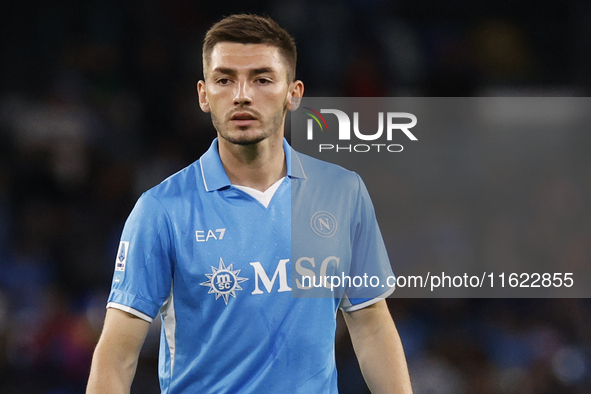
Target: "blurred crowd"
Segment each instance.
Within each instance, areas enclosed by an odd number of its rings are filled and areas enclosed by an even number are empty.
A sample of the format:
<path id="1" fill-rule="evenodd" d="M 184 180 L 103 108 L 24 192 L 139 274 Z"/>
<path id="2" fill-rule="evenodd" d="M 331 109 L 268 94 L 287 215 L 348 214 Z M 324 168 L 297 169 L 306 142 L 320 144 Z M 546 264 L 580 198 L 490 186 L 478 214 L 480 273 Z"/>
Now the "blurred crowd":
<path id="1" fill-rule="evenodd" d="M 194 2 L 187 0 L 83 1 L 51 0 L 42 2 L 25 1 L 8 4 L 1 17 L 0 112 L 0 393 L 74 394 L 83 393 L 93 349 L 101 329 L 120 233 L 127 216 L 140 193 L 197 159 L 215 136 L 209 117 L 198 109 L 195 85 L 201 77 L 201 41 L 206 29 L 224 15 L 236 12 L 267 13 L 294 34 L 299 48 L 298 75 L 310 96 L 377 96 L 588 95 L 591 81 L 591 5 L 584 0 L 550 1 L 474 1 L 298 0 L 245 2 Z M 522 300 L 478 299 L 407 300 L 391 299 L 389 303 L 407 353 L 416 393 L 591 393 L 591 303 L 585 299 L 526 299 Z M 484 250 L 489 258 L 537 259 L 539 251 L 524 252 L 514 245 L 528 236 L 518 231 L 538 229 L 541 239 L 561 238 L 557 248 L 542 251 L 562 259 L 590 263 L 591 161 L 585 157 L 585 137 L 565 166 L 537 172 L 529 201 L 539 207 L 520 217 L 521 208 L 506 194 L 507 205 L 490 204 L 489 218 L 473 231 L 460 231 L 454 218 L 474 215 L 468 208 L 435 198 L 417 199 L 412 188 L 401 189 L 399 203 L 419 201 L 440 214 L 437 219 L 403 215 L 389 234 L 398 234 L 410 228 L 418 235 L 403 252 L 390 252 L 410 262 L 425 257 L 426 250 L 438 256 L 470 254 L 464 250 Z M 155 322 L 144 347 L 133 392 L 158 393 L 156 370 L 159 326 Z M 341 325 L 337 355 L 342 393 L 366 393 L 345 329 Z M 501 168 L 491 181 L 510 174 L 510 170 Z"/>

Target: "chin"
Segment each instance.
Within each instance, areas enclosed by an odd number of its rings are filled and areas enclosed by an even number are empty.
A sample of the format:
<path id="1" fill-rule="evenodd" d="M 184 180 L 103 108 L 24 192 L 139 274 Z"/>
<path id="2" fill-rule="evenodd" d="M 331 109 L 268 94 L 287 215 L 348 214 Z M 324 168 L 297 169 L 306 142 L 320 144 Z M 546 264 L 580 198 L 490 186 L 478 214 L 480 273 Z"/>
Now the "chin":
<path id="1" fill-rule="evenodd" d="M 239 145 L 246 146 L 250 145 L 254 145 L 264 140 L 266 138 L 260 138 L 256 139 L 246 139 L 228 140 L 234 144 Z"/>
<path id="2" fill-rule="evenodd" d="M 254 145 L 264 140 L 268 137 L 264 135 L 249 136 L 243 135 L 236 136 L 234 135 L 221 135 L 222 138 L 233 144 L 246 146 L 249 145 Z"/>

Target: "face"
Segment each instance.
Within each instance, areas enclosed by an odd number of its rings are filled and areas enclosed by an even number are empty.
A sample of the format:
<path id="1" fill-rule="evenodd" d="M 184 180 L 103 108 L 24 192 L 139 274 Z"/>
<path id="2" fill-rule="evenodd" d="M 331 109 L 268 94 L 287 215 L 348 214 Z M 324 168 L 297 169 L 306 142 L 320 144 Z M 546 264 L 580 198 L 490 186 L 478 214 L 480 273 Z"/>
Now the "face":
<path id="1" fill-rule="evenodd" d="M 302 97 L 303 91 L 302 81 L 288 82 L 286 66 L 278 47 L 262 44 L 247 44 L 222 42 L 215 45 L 211 53 L 209 61 L 204 66 L 205 81 L 198 81 L 198 90 L 200 107 L 205 112 L 210 112 L 219 137 L 233 144 L 244 145 L 255 144 L 272 137 L 282 138 L 286 111 L 292 109 L 291 97 Z"/>

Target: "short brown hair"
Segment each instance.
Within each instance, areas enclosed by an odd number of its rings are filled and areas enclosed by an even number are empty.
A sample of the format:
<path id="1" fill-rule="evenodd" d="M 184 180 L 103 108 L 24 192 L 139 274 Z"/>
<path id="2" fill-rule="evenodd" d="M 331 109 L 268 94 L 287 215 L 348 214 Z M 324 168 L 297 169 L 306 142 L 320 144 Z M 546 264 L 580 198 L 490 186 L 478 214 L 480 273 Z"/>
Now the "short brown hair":
<path id="1" fill-rule="evenodd" d="M 297 56 L 297 52 L 295 42 L 292 36 L 276 22 L 270 18 L 251 14 L 237 14 L 226 17 L 212 26 L 205 35 L 202 52 L 205 72 L 205 63 L 209 60 L 214 47 L 218 42 L 229 42 L 247 44 L 266 44 L 278 47 L 286 62 L 288 73 L 288 81 L 295 81 L 295 73 Z"/>

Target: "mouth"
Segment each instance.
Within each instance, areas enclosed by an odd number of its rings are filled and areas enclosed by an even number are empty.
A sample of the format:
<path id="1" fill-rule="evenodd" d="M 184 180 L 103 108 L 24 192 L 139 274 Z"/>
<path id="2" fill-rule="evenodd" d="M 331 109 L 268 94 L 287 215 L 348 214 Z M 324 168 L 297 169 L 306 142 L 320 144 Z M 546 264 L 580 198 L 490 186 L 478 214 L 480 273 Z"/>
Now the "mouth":
<path id="1" fill-rule="evenodd" d="M 230 121 L 235 124 L 239 126 L 244 126 L 249 125 L 256 121 L 257 119 L 253 114 L 246 112 L 238 112 L 234 114 L 230 117 Z"/>

